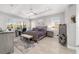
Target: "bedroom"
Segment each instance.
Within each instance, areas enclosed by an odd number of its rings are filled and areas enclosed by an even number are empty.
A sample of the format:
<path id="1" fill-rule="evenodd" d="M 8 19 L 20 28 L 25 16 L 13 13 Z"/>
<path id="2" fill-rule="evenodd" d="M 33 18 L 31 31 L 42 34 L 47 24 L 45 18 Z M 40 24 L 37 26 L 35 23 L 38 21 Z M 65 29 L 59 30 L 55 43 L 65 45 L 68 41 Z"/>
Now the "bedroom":
<path id="1" fill-rule="evenodd" d="M 26 5 L 18 4 L 20 5 L 16 4 L 6 4 L 8 5 L 3 4 L 1 5 L 0 6 L 0 20 L 1 18 L 0 24 L 0 28 L 1 34 L 0 32 L 1 37 L 0 46 L 0 52 L 3 53 L 11 53 L 11 52 L 15 54 L 25 54 L 25 53 L 27 54 L 32 53 L 30 54 L 35 53 L 37 54 L 42 53 L 52 53 L 54 54 L 65 53 L 63 54 L 68 53 L 76 53 L 75 50 L 75 40 L 76 38 L 75 33 L 76 35 L 75 31 L 76 30 L 75 26 L 76 28 L 76 23 L 75 23 L 70 19 L 75 16 L 76 16 L 76 5 L 72 4 L 24 4 Z M 61 37 L 61 34 L 64 38 L 66 39 L 64 40 L 60 40 L 59 37 Z M 58 43 L 62 41 L 65 43 Z M 6 40 L 4 39 L 4 35 L 6 39 L 7 38 Z M 31 42 L 28 40 L 31 39 Z M 2 39 L 3 37 L 4 41 Z M 27 37 L 28 41 L 26 39 Z M 12 43 L 13 41 L 14 43 L 14 44 Z M 22 34 L 27 34 L 25 35 Z M 62 35 L 63 33 L 64 35 Z M 65 37 L 63 36 L 65 35 Z M 64 28 L 61 28 L 62 27 Z M 26 30 L 23 30 L 24 29 Z"/>

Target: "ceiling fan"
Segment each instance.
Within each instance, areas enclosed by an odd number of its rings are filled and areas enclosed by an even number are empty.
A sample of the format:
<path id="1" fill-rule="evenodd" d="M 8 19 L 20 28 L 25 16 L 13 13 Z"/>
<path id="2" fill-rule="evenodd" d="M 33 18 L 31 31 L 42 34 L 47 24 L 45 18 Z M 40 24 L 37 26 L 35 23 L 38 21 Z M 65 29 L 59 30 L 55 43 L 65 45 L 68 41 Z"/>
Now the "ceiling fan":
<path id="1" fill-rule="evenodd" d="M 37 13 L 38 12 L 33 12 L 35 11 L 31 8 L 30 7 L 30 12 L 34 14 L 35 15 L 41 14 L 47 12 L 51 10 L 52 9 L 47 8 L 46 10 L 43 10 Z"/>
<path id="2" fill-rule="evenodd" d="M 30 12 L 34 14 L 35 15 L 39 15 L 35 12 L 34 12 L 32 8 L 30 8 Z"/>

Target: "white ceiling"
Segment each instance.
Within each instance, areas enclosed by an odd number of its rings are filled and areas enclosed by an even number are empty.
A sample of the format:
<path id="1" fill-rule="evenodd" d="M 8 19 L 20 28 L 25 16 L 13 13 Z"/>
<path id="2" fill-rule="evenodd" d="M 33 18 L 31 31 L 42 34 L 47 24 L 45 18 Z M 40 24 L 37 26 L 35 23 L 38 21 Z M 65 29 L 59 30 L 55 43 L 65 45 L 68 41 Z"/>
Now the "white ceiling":
<path id="1" fill-rule="evenodd" d="M 0 4 L 0 11 L 10 14 L 11 14 L 25 18 L 30 18 L 28 17 L 33 18 L 35 18 L 44 16 L 58 13 L 63 12 L 64 12 L 64 10 L 70 5 L 66 4 L 13 4 L 15 5 L 11 4 Z M 30 10 L 31 9 L 33 10 Z"/>

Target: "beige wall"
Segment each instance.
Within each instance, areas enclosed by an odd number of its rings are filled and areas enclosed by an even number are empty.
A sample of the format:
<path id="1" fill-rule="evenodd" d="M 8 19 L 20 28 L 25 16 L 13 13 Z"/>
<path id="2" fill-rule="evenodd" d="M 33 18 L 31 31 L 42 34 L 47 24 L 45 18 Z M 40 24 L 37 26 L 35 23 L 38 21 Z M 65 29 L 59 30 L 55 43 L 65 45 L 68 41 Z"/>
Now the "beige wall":
<path id="1" fill-rule="evenodd" d="M 79 46 L 79 4 L 77 4 L 77 6 L 76 10 L 77 8 L 76 13 L 77 17 L 76 18 L 76 23 L 77 21 L 76 26 L 76 45 Z"/>
<path id="2" fill-rule="evenodd" d="M 52 26 L 54 22 L 56 24 L 64 23 L 65 22 L 64 19 L 64 13 L 60 13 L 58 14 L 52 15 L 44 17 L 37 19 L 36 19 L 32 21 L 32 27 L 39 26 L 46 26 L 44 25 L 48 26 Z"/>
<path id="3" fill-rule="evenodd" d="M 73 6 L 69 6 L 65 11 L 65 19 L 67 26 L 67 44 L 68 48 L 70 48 L 74 49 L 76 44 L 76 23 L 73 23 L 71 20 L 71 18 L 74 14 L 76 17 L 76 5 L 71 5 Z"/>

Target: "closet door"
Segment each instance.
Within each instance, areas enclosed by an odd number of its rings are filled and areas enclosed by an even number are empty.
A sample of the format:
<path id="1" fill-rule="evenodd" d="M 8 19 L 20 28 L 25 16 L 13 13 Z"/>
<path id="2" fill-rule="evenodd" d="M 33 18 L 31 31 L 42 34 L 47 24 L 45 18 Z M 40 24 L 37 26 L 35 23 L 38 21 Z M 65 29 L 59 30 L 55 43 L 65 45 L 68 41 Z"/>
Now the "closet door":
<path id="1" fill-rule="evenodd" d="M 67 28 L 66 24 L 60 24 L 59 27 L 59 43 L 64 46 L 68 45 L 67 44 Z"/>

